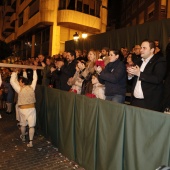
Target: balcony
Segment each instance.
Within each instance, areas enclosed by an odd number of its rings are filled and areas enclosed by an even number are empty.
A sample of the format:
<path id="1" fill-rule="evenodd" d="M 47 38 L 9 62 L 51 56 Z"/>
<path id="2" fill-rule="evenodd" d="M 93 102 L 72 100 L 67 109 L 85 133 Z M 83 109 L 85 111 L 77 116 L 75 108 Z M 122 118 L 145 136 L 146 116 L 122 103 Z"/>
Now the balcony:
<path id="1" fill-rule="evenodd" d="M 13 34 L 8 34 L 8 35 L 5 40 L 7 42 L 5 43 L 10 43 L 10 42 L 15 40 L 15 33 L 11 33 Z"/>
<path id="2" fill-rule="evenodd" d="M 10 24 L 10 22 L 5 22 L 4 26 L 3 27 L 3 33 L 12 32 L 14 32 L 14 26 L 13 28 Z"/>
<path id="3" fill-rule="evenodd" d="M 61 26 L 70 28 L 84 31 L 86 32 L 95 33 L 99 32 L 101 28 L 101 19 L 97 17 L 82 13 L 83 12 L 80 12 L 72 10 L 59 10 L 58 13 L 57 23 Z"/>
<path id="4" fill-rule="evenodd" d="M 16 11 L 10 6 L 6 6 L 5 9 L 5 14 L 4 12 L 5 16 L 10 16 Z"/>

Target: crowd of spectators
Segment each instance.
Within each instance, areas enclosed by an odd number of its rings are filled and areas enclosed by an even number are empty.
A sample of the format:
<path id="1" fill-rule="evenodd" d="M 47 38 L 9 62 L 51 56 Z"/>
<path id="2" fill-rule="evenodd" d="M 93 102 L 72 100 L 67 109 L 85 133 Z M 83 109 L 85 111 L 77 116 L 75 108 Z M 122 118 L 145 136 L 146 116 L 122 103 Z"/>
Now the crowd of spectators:
<path id="1" fill-rule="evenodd" d="M 128 49 L 127 47 L 123 47 L 119 50 L 113 49 L 109 49 L 108 47 L 104 47 L 100 50 L 89 49 L 89 51 L 76 49 L 75 51 L 70 50 L 66 51 L 61 54 L 55 55 L 51 57 L 40 54 L 35 58 L 31 57 L 26 60 L 22 61 L 15 61 L 15 64 L 34 65 L 38 66 L 42 66 L 44 69 L 37 70 L 38 79 L 37 84 L 66 91 L 88 96 L 92 98 L 99 98 L 104 100 L 108 100 L 120 103 L 125 103 L 127 93 L 131 93 L 130 103 L 133 98 L 134 88 L 135 84 L 134 81 L 140 82 L 143 89 L 143 84 L 146 83 L 150 84 L 150 87 L 155 86 L 162 86 L 166 85 L 167 86 L 163 89 L 166 95 L 163 99 L 163 91 L 160 96 L 161 100 L 159 109 L 152 107 L 152 108 L 141 106 L 142 107 L 154 110 L 163 111 L 166 107 L 170 107 L 170 103 L 166 102 L 169 100 L 169 88 L 166 82 L 170 81 L 169 69 L 165 69 L 166 67 L 165 61 L 162 66 L 162 70 L 153 70 L 158 68 L 157 66 L 161 59 L 166 58 L 168 62 L 170 57 L 169 55 L 170 51 L 169 44 L 167 45 L 166 54 L 163 53 L 159 45 L 159 41 L 155 40 L 153 46 L 150 46 L 150 41 L 145 40 L 149 43 L 148 49 L 149 55 L 147 56 L 153 58 L 157 59 L 152 69 L 147 74 L 148 78 L 148 82 L 141 78 L 144 74 L 144 70 L 140 70 L 142 63 L 146 58 L 142 57 L 145 49 L 145 44 L 135 44 L 132 49 Z M 9 80 L 12 72 L 10 68 L 1 68 L 0 72 L 2 79 L 2 83 L 0 93 L 1 100 L 0 101 L 0 109 L 6 109 L 6 114 L 11 114 L 13 106 L 16 101 L 15 93 L 10 84 Z M 139 76 L 133 72 L 133 77 L 135 78 L 129 78 L 130 73 L 132 72 L 128 71 L 127 72 L 128 68 L 137 68 L 138 66 L 140 74 Z M 26 69 L 28 80 L 32 81 L 33 72 L 32 69 Z M 19 69 L 19 73 L 18 76 L 22 76 L 23 69 Z M 162 72 L 161 77 L 157 77 L 157 72 Z M 154 78 L 152 82 L 149 82 L 150 77 Z M 148 56 L 152 53 L 153 51 L 153 56 Z M 156 90 L 155 93 L 159 93 Z M 136 78 L 138 80 L 133 80 Z M 166 63 L 169 65 L 169 62 Z M 145 93 L 144 96 L 145 99 Z"/>

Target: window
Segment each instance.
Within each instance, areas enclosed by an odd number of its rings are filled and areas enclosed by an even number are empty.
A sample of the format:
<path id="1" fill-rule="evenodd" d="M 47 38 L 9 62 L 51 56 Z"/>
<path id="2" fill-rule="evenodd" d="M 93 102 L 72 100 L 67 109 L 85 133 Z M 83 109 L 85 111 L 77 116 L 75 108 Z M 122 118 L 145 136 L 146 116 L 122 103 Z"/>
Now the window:
<path id="1" fill-rule="evenodd" d="M 95 16 L 100 17 L 100 10 L 101 2 L 99 1 L 95 1 L 96 4 L 95 5 L 96 11 Z"/>
<path id="2" fill-rule="evenodd" d="M 66 9 L 75 10 L 75 0 L 70 0 L 69 5 L 68 3 L 68 8 Z"/>
<path id="3" fill-rule="evenodd" d="M 154 17 L 155 3 L 153 3 L 148 7 L 147 12 L 147 20 L 149 20 Z"/>
<path id="4" fill-rule="evenodd" d="M 17 40 L 15 46 L 15 50 L 16 56 L 22 56 L 21 51 L 22 51 L 21 48 L 22 50 L 21 45 L 21 41 L 19 40 Z"/>
<path id="5" fill-rule="evenodd" d="M 48 42 L 49 41 L 50 29 L 51 28 L 48 28 L 42 31 L 42 42 Z"/>
<path id="6" fill-rule="evenodd" d="M 46 28 L 43 30 L 35 34 L 35 45 L 36 43 L 35 48 L 35 56 L 36 56 L 41 53 L 45 55 L 48 55 L 49 51 L 49 39 L 50 31 L 50 27 Z"/>
<path id="7" fill-rule="evenodd" d="M 139 15 L 139 19 L 138 24 L 143 24 L 144 22 L 144 12 L 141 12 Z"/>
<path id="8" fill-rule="evenodd" d="M 32 35 L 29 35 L 28 37 L 24 39 L 24 46 L 23 51 L 25 59 L 29 58 L 30 56 L 31 58 L 31 54 L 32 42 Z"/>
<path id="9" fill-rule="evenodd" d="M 82 0 L 77 0 L 77 11 L 83 12 L 82 11 Z"/>
<path id="10" fill-rule="evenodd" d="M 83 6 L 84 10 L 83 12 L 87 14 L 89 14 L 89 5 L 88 4 L 84 4 Z"/>
<path id="11" fill-rule="evenodd" d="M 66 0 L 60 0 L 59 3 L 59 10 L 66 9 Z"/>
<path id="12" fill-rule="evenodd" d="M 22 26 L 23 24 L 23 12 L 19 14 L 18 23 L 18 27 Z"/>
<path id="13" fill-rule="evenodd" d="M 98 17 L 100 17 L 100 10 L 101 4 L 101 0 L 60 0 L 59 3 L 59 8 L 57 9 L 61 10 L 65 9 L 74 10 L 85 13 L 91 15 Z"/>
<path id="14" fill-rule="evenodd" d="M 92 0 L 90 2 L 90 15 L 95 15 L 95 2 L 96 1 Z"/>
<path id="15" fill-rule="evenodd" d="M 34 1 L 30 6 L 30 10 L 29 17 L 30 18 L 36 14 L 38 11 L 39 13 L 39 2 L 40 4 L 39 0 Z"/>

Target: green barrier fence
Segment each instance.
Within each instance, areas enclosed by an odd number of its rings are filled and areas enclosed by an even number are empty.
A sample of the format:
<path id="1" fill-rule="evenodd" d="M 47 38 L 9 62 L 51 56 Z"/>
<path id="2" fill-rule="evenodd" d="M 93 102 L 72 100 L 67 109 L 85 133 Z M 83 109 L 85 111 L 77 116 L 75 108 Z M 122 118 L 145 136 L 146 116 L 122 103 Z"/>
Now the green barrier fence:
<path id="1" fill-rule="evenodd" d="M 37 122 L 41 128 L 42 131 L 45 136 L 51 139 L 52 144 L 59 148 L 59 151 L 68 158 L 75 161 L 87 170 L 154 170 L 161 165 L 170 165 L 169 161 L 170 135 L 170 115 L 145 109 L 98 99 L 91 99 L 84 96 L 58 90 L 41 86 L 37 86 L 36 91 L 36 96 Z"/>

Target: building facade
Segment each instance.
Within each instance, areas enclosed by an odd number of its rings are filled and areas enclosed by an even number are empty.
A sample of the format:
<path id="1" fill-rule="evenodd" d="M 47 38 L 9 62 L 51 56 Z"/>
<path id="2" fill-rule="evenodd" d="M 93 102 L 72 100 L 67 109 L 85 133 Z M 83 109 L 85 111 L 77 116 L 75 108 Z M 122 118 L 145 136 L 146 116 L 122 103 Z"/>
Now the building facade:
<path id="1" fill-rule="evenodd" d="M 63 52 L 65 49 L 65 41 L 72 40 L 76 31 L 81 38 L 82 33 L 86 33 L 90 35 L 102 33 L 106 31 L 107 19 L 107 0 L 3 0 L 3 3 L 0 4 L 0 38 L 10 45 L 13 50 L 14 56 L 20 56 L 24 58 L 35 57 L 40 53 L 51 56 Z"/>
<path id="2" fill-rule="evenodd" d="M 170 18 L 170 0 L 122 0 L 121 11 L 121 19 L 120 23 L 121 27 L 131 26 L 141 24 L 152 21 L 166 19 L 166 18 Z"/>

